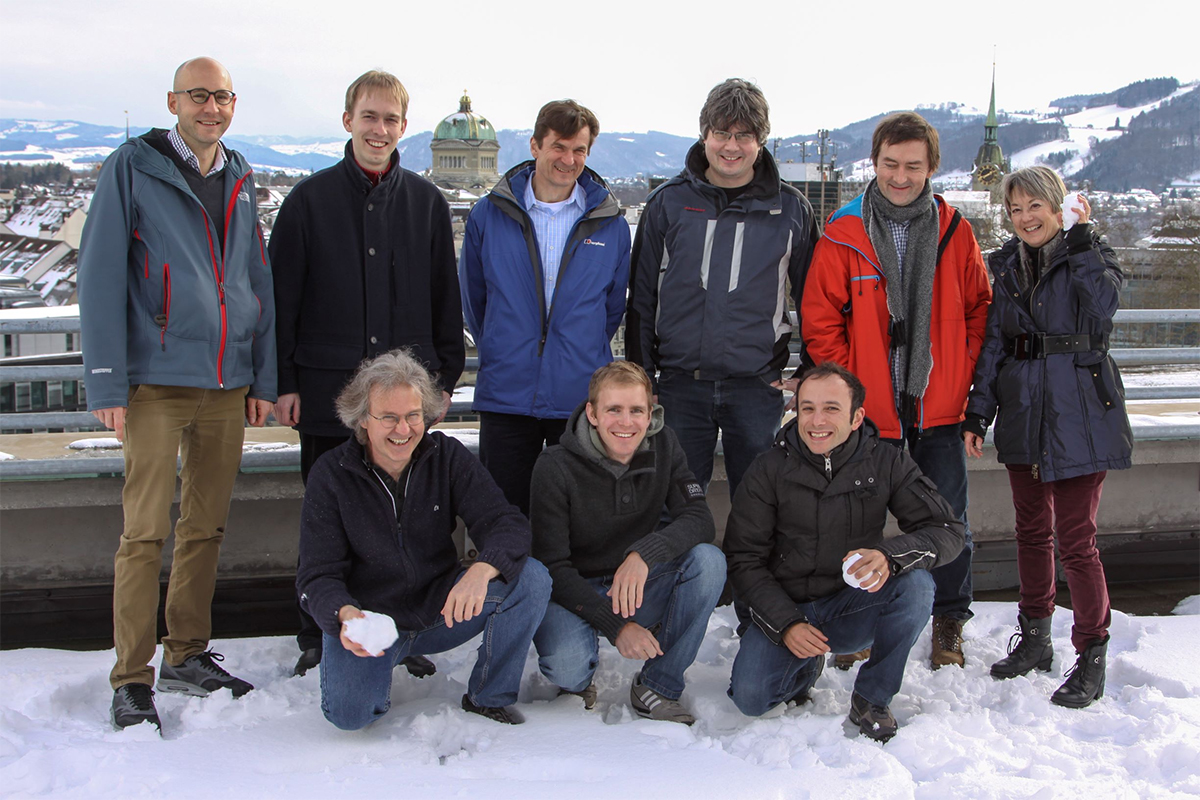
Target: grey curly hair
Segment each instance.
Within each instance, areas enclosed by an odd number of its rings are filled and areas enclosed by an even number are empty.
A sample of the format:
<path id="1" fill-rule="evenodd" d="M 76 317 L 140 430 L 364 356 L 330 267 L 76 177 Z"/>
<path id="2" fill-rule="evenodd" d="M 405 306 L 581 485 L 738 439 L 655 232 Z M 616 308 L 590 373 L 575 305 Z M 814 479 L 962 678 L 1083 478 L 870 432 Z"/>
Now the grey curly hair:
<path id="1" fill-rule="evenodd" d="M 407 386 L 415 391 L 420 399 L 426 427 L 440 414 L 442 406 L 441 391 L 430 373 L 407 347 L 390 351 L 360 365 L 349 382 L 336 399 L 336 411 L 343 425 L 352 430 L 360 444 L 367 441 L 366 432 L 361 423 L 367 418 L 371 394 L 376 390 L 386 391 Z"/>

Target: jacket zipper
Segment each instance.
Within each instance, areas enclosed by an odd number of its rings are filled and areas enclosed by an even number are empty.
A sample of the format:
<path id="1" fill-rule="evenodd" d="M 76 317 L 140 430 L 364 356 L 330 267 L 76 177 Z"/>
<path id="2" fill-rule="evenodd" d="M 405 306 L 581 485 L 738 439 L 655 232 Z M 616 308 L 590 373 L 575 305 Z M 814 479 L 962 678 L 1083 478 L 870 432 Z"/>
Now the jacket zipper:
<path id="1" fill-rule="evenodd" d="M 830 456 L 827 454 L 824 455 L 825 467 L 825 473 L 828 480 L 832 480 L 833 476 L 832 469 L 832 464 Z"/>
<path id="2" fill-rule="evenodd" d="M 161 348 L 165 353 L 165 333 L 169 322 L 169 318 L 171 299 L 171 288 L 169 266 L 168 262 L 163 264 L 164 293 L 164 307 L 163 320 L 160 329 L 160 344 Z"/>
<path id="3" fill-rule="evenodd" d="M 217 262 L 212 239 L 211 222 L 206 210 L 202 209 L 202 214 L 204 219 L 206 232 L 218 294 L 221 322 L 221 330 L 217 366 L 217 379 L 219 388 L 224 389 L 223 374 L 223 363 L 226 345 L 227 331 L 227 313 L 223 281 L 223 275 L 220 267 Z"/>

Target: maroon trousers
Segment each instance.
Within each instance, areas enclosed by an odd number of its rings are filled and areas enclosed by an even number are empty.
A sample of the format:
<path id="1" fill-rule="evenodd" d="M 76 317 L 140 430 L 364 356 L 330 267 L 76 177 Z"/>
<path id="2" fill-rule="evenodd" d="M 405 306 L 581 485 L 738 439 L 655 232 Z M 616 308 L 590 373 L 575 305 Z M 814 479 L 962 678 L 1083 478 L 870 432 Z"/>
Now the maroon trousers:
<path id="1" fill-rule="evenodd" d="M 1107 635 L 1111 614 L 1105 576 L 1096 545 L 1096 516 L 1106 471 L 1050 482 L 1034 479 L 1030 465 L 1011 465 L 1007 467 L 1016 514 L 1016 532 L 1021 611 L 1030 619 L 1043 619 L 1052 615 L 1056 590 L 1054 540 L 1057 534 L 1059 554 L 1063 564 L 1074 614 L 1071 642 L 1079 653 L 1090 643 Z"/>

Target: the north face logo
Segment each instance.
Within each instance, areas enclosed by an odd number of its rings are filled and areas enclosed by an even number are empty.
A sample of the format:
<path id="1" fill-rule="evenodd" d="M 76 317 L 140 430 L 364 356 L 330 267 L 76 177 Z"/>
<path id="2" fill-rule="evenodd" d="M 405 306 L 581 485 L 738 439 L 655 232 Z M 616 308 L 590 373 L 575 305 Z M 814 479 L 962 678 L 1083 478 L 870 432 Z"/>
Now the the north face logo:
<path id="1" fill-rule="evenodd" d="M 604 242 L 588 239 L 583 240 L 583 244 L 588 245 L 600 246 L 603 247 L 607 245 Z"/>
<path id="2" fill-rule="evenodd" d="M 249 202 L 250 199 L 248 193 L 245 191 L 239 191 L 238 200 Z"/>

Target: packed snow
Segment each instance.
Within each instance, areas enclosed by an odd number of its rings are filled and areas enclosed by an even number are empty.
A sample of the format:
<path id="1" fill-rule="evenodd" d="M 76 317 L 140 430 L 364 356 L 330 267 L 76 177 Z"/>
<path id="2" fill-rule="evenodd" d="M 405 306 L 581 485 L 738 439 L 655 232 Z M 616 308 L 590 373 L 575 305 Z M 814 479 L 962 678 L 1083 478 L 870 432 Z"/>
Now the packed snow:
<path id="1" fill-rule="evenodd" d="M 369 652 L 374 653 L 381 653 L 397 641 L 399 637 L 396 626 L 393 619 L 387 615 L 368 610 L 362 610 L 363 616 L 346 620 L 346 636 Z"/>
<path id="2" fill-rule="evenodd" d="M 419 681 L 400 669 L 394 673 L 390 714 L 362 732 L 342 732 L 325 721 L 320 712 L 320 673 L 289 677 L 297 652 L 290 636 L 214 642 L 229 669 L 259 687 L 239 701 L 223 691 L 205 699 L 157 693 L 163 737 L 146 724 L 117 733 L 109 725 L 111 651 L 84 652 L 32 649 L 0 652 L 0 793 L 7 797 L 126 798 L 219 798 L 506 797 L 525 799 L 627 798 L 749 800 L 800 798 L 1161 798 L 1200 795 L 1200 595 L 1181 602 L 1174 616 L 1141 618 L 1114 612 L 1105 697 L 1085 711 L 1058 708 L 1047 701 L 1070 665 L 1070 611 L 1056 613 L 1052 630 L 1056 651 L 1053 671 L 1000 682 L 989 677 L 988 665 L 1004 655 L 1016 614 L 1012 604 L 976 603 L 976 617 L 965 627 L 967 667 L 930 671 L 928 628 L 912 651 L 903 688 L 891 705 L 902 728 L 886 746 L 852 735 L 844 723 L 855 673 L 827 669 L 812 692 L 813 703 L 755 720 L 743 717 L 724 694 L 738 644 L 729 607 L 717 609 L 682 700 L 699 717 L 695 727 L 637 719 L 628 706 L 629 683 L 638 666 L 602 642 L 596 710 L 589 712 L 538 676 L 531 650 L 519 699 L 528 723 L 510 728 L 459 710 L 478 641 L 434 657 L 439 674 Z"/>
<path id="3" fill-rule="evenodd" d="M 66 446 L 69 450 L 100 450 L 121 449 L 122 445 L 121 441 L 114 437 L 98 437 L 96 438 L 87 438 L 73 441 Z"/>
<path id="4" fill-rule="evenodd" d="M 0 452 L 0 461 L 14 460 L 12 459 L 16 458 L 11 454 L 4 452 Z"/>

